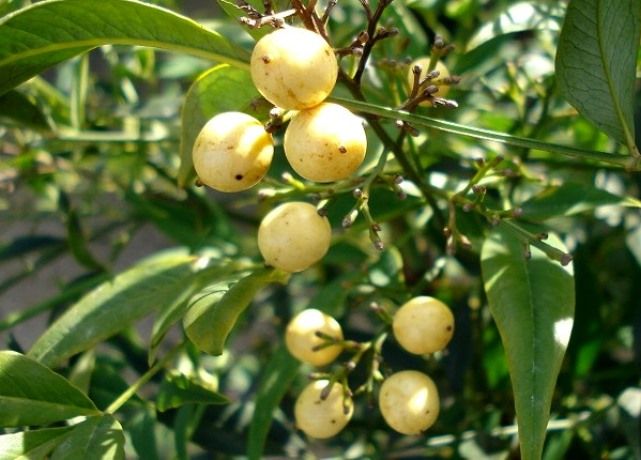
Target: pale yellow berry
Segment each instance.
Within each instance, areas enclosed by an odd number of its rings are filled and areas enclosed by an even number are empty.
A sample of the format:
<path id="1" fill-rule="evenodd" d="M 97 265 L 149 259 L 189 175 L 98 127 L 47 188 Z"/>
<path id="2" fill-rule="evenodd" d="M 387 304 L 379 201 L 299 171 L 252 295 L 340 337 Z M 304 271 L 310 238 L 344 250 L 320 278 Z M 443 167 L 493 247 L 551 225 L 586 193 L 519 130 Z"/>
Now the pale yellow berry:
<path id="1" fill-rule="evenodd" d="M 400 433 L 408 435 L 417 435 L 426 430 L 433 425 L 439 415 L 440 405 L 438 392 L 434 383 L 430 377 L 418 371 L 409 370 L 396 373 L 385 380 L 381 386 L 379 396 L 379 408 L 384 419 L 391 428 Z"/>
<path id="2" fill-rule="evenodd" d="M 331 239 L 331 227 L 327 218 L 319 215 L 315 206 L 304 202 L 290 202 L 281 205 L 272 210 L 262 219 L 258 231 L 258 247 L 267 264 L 289 272 L 300 272 L 317 262 L 325 255 L 329 248 Z"/>
<path id="3" fill-rule="evenodd" d="M 271 135 L 266 132 L 260 121 L 244 113 L 238 112 L 225 112 L 215 116 L 208 121 L 197 136 L 192 153 L 194 167 L 200 181 L 204 184 L 216 190 L 224 192 L 237 192 L 251 188 L 263 178 L 270 166 L 273 154 L 273 141 Z"/>
<path id="4" fill-rule="evenodd" d="M 285 340 L 287 348 L 292 355 L 299 360 L 318 367 L 324 366 L 334 361 L 338 355 L 342 352 L 342 346 L 337 344 L 324 347 L 320 349 L 314 348 L 327 343 L 328 341 L 316 335 L 317 331 L 336 340 L 343 340 L 343 335 L 341 326 L 334 318 L 316 309 L 306 309 L 297 314 L 289 323 L 286 329 Z"/>
<path id="5" fill-rule="evenodd" d="M 445 98 L 449 92 L 450 86 L 442 84 L 438 85 L 437 83 L 450 76 L 449 70 L 443 62 L 437 61 L 435 68 L 433 70 L 439 71 L 439 76 L 421 86 L 421 89 L 425 89 L 428 85 L 436 85 L 439 89 L 433 96 Z M 418 64 L 421 68 L 420 80 L 424 79 L 427 74 L 427 70 L 429 67 L 430 59 L 429 57 L 417 58 L 412 62 L 409 68 L 407 79 L 410 90 L 413 86 L 414 76 L 412 69 Z M 425 101 L 419 105 L 429 105 L 429 102 Z"/>
<path id="6" fill-rule="evenodd" d="M 450 309 L 442 302 L 432 297 L 420 296 L 410 300 L 400 307 L 394 315 L 393 322 L 393 329 L 394 335 L 399 344 L 408 352 L 421 355 L 443 350 L 451 340 L 454 330 L 454 318 Z"/>
<path id="7" fill-rule="evenodd" d="M 352 175 L 362 163 L 365 156 L 367 145 L 367 140 L 361 119 L 342 106 L 332 103 L 323 103 L 316 107 L 297 113 L 290 122 L 284 137 L 284 150 L 289 163 L 296 173 L 309 180 L 319 182 L 331 182 L 346 178 Z"/>
<path id="8" fill-rule="evenodd" d="M 250 63 L 251 76 L 258 91 L 269 101 L 275 105 L 284 109 L 305 109 L 321 103 L 331 92 L 335 85 L 338 73 L 338 64 L 332 48 L 320 35 L 306 29 L 291 27 L 286 27 L 267 34 L 257 42 L 252 53 Z"/>
<path id="9" fill-rule="evenodd" d="M 296 426 L 311 437 L 319 439 L 329 438 L 336 435 L 347 425 L 353 414 L 353 402 L 349 396 L 344 395 L 342 385 L 334 383 L 325 400 L 321 398 L 321 393 L 328 384 L 328 380 L 318 380 L 309 384 L 298 397 L 295 404 L 295 414 Z"/>

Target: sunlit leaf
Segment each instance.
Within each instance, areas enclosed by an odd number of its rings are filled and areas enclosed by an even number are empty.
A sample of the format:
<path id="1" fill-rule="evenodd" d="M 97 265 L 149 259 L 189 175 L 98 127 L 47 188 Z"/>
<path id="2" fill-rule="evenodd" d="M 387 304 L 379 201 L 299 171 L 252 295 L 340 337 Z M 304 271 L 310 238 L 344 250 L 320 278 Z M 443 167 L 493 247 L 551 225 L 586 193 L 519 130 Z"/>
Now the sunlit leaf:
<path id="1" fill-rule="evenodd" d="M 63 420 L 82 415 L 94 415 L 99 413 L 94 404 L 78 389 L 67 380 L 41 364 L 23 355 L 9 351 L 1 351 L 0 356 L 0 426 L 7 427 L 33 425 L 40 425 Z"/>
<path id="2" fill-rule="evenodd" d="M 627 145 L 631 148 L 635 145 L 635 131 L 633 119 L 637 53 L 641 34 L 641 0 L 618 0 L 615 5 L 609 0 L 572 0 L 568 7 L 558 46 L 556 61 L 556 72 L 559 88 L 571 104 L 583 115 L 616 140 Z"/>
<path id="3" fill-rule="evenodd" d="M 125 460 L 124 448 L 125 440 L 121 425 L 114 416 L 103 416 L 91 417 L 75 426 L 53 453 L 50 460 L 85 460 L 89 457 L 104 460 Z"/>
<path id="4" fill-rule="evenodd" d="M 52 66 L 95 47 L 107 44 L 133 45 L 153 47 L 189 54 L 214 61 L 231 63 L 243 67 L 247 66 L 248 54 L 217 33 L 206 29 L 192 20 L 162 8 L 135 0 L 51 0 L 40 2 L 0 19 L 0 95 L 22 82 Z"/>
<path id="5" fill-rule="evenodd" d="M 101 341 L 130 326 L 133 322 L 162 307 L 170 304 L 182 294 L 183 290 L 188 289 L 199 268 L 199 261 L 206 266 L 206 261 L 183 250 L 174 250 L 158 254 L 135 265 L 112 280 L 103 283 L 70 308 L 40 336 L 29 352 L 30 356 L 45 364 L 53 366 L 72 355 L 90 348 Z"/>
<path id="6" fill-rule="evenodd" d="M 537 460 L 541 458 L 555 385 L 570 337 L 574 319 L 575 298 L 573 268 L 571 264 L 565 267 L 550 259 L 541 251 L 533 247 L 530 259 L 525 257 L 524 241 L 508 226 L 500 225 L 493 230 L 483 246 L 481 254 L 482 276 L 491 312 L 499 330 L 506 353 L 514 395 L 522 459 L 527 460 Z M 564 251 L 563 245 L 557 237 L 551 234 L 548 243 Z"/>

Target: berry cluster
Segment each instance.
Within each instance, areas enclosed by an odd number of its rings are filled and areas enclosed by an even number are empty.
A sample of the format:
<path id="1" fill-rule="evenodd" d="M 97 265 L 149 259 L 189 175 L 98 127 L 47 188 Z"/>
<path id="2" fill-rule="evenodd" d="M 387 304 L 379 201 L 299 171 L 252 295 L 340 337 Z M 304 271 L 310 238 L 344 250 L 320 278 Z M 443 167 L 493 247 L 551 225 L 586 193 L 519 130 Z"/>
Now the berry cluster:
<path id="1" fill-rule="evenodd" d="M 348 375 L 356 366 L 364 353 L 372 349 L 372 363 L 381 362 L 380 349 L 386 333 L 373 342 L 361 343 L 344 340 L 340 324 L 332 317 L 316 309 L 306 309 L 292 319 L 286 328 L 286 345 L 290 353 L 299 360 L 316 367 L 321 367 L 331 364 L 342 352 L 351 352 L 355 355 L 335 372 L 315 374 L 318 378 L 308 385 L 299 396 L 295 405 L 296 425 L 309 436 L 315 438 L 328 438 L 337 434 L 347 425 L 354 411 L 353 396 L 362 390 L 372 392 L 371 382 L 353 392 L 349 388 Z M 376 366 L 372 371 L 373 380 L 382 381 L 378 395 L 378 405 L 385 422 L 397 432 L 408 435 L 416 435 L 428 429 L 437 419 L 440 406 L 438 391 L 432 379 L 422 372 L 411 370 L 398 371 L 385 379 Z M 391 319 L 391 329 L 396 340 L 402 348 L 412 354 L 425 355 L 443 350 L 452 338 L 454 327 L 454 318 L 450 309 L 442 302 L 432 297 L 420 296 L 409 300 L 397 310 Z"/>
<path id="2" fill-rule="evenodd" d="M 332 182 L 347 178 L 357 170 L 365 157 L 367 142 L 362 120 L 340 105 L 324 101 L 334 88 L 338 73 L 338 64 L 334 51 L 320 35 L 306 29 L 286 27 L 271 32 L 258 41 L 252 53 L 250 67 L 252 79 L 259 92 L 276 107 L 276 113 L 290 111 L 291 118 L 284 135 L 284 150 L 288 161 L 294 171 L 304 178 L 316 182 Z M 274 143 L 272 136 L 260 121 L 244 113 L 227 112 L 216 115 L 206 124 L 197 137 L 193 150 L 193 163 L 200 182 L 221 192 L 238 192 L 254 186 L 265 176 L 273 157 Z M 275 208 L 265 216 L 258 230 L 258 247 L 267 264 L 289 272 L 301 272 L 322 258 L 329 248 L 331 233 L 329 221 L 318 214 L 315 207 L 303 202 L 290 202 Z"/>
<path id="3" fill-rule="evenodd" d="M 205 125 L 197 137 L 193 150 L 193 163 L 200 182 L 222 192 L 236 192 L 249 189 L 262 180 L 270 166 L 274 152 L 273 131 L 289 120 L 283 139 L 284 152 L 292 169 L 303 178 L 316 182 L 334 182 L 348 178 L 359 168 L 365 157 L 367 141 L 362 121 L 343 106 L 325 101 L 335 86 L 339 70 L 335 52 L 322 36 L 307 29 L 285 26 L 266 35 L 258 41 L 251 56 L 250 67 L 253 82 L 262 96 L 275 106 L 271 113 L 272 120 L 266 124 L 244 113 L 228 112 L 216 115 Z M 431 426 L 439 414 L 439 396 L 434 382 L 426 374 L 410 370 L 402 371 L 385 378 L 378 368 L 383 359 L 381 349 L 390 329 L 401 347 L 413 354 L 424 355 L 442 350 L 452 338 L 454 323 L 452 313 L 446 305 L 430 297 L 416 297 L 399 308 L 393 316 L 379 312 L 389 323 L 384 332 L 372 341 L 362 343 L 345 340 L 340 324 L 332 317 L 318 310 L 308 309 L 300 313 L 288 324 L 285 337 L 288 350 L 297 359 L 316 367 L 328 366 L 342 353 L 352 353 L 350 360 L 334 372 L 318 374 L 299 396 L 295 406 L 296 425 L 313 438 L 327 438 L 335 435 L 347 425 L 354 411 L 353 396 L 363 392 L 372 396 L 376 384 L 382 382 L 378 393 L 379 409 L 389 426 L 403 434 L 418 434 Z M 287 202 L 276 207 L 265 215 L 258 229 L 257 244 L 266 264 L 291 273 L 303 271 L 321 259 L 329 249 L 332 231 L 329 221 L 311 204 L 304 202 Z M 415 106 L 425 101 L 434 102 L 435 85 L 450 85 L 447 69 L 439 62 L 414 62 L 408 76 L 411 89 L 409 104 Z M 352 392 L 347 378 L 365 354 L 372 359 L 368 382 Z M 367 212 L 366 198 L 360 189 L 354 189 L 363 212 Z M 437 69 L 426 72 L 430 65 Z"/>

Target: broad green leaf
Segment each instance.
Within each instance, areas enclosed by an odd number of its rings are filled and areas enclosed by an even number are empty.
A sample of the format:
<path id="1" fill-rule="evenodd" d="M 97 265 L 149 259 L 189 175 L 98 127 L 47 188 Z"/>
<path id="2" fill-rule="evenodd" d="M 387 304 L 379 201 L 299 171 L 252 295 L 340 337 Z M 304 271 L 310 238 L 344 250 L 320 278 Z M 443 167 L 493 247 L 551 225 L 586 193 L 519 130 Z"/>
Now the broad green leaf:
<path id="1" fill-rule="evenodd" d="M 38 339 L 29 352 L 30 356 L 47 365 L 54 366 L 74 354 L 88 349 L 105 339 L 130 326 L 133 322 L 166 305 L 172 304 L 190 284 L 196 275 L 197 271 L 206 267 L 208 259 L 192 255 L 180 249 L 167 251 L 140 262 L 111 280 L 103 283 L 71 307 Z"/>
<path id="2" fill-rule="evenodd" d="M 61 443 L 72 428 L 70 427 L 64 427 L 60 428 L 56 428 L 36 430 L 0 435 L 0 460 L 40 460 L 45 458 Z"/>
<path id="3" fill-rule="evenodd" d="M 144 407 L 143 409 L 130 418 L 125 422 L 125 429 L 128 433 L 137 456 L 141 460 L 158 460 L 161 458 L 158 451 L 156 431 L 155 430 L 157 422 L 156 417 L 156 413 L 153 407 Z M 167 458 L 166 454 L 163 458 Z"/>
<path id="4" fill-rule="evenodd" d="M 0 19 L 0 94 L 5 92 L 54 65 L 98 46 L 109 44 L 147 46 L 188 54 L 218 62 L 225 62 L 242 67 L 247 67 L 248 53 L 230 42 L 218 33 L 206 29 L 192 20 L 160 7 L 133 0 L 51 0 L 38 3 Z"/>
<path id="5" fill-rule="evenodd" d="M 41 364 L 23 355 L 9 351 L 1 351 L 0 356 L 0 426 L 8 427 L 46 424 L 82 415 L 94 415 L 100 413 L 91 400 L 64 378 Z"/>
<path id="6" fill-rule="evenodd" d="M 201 351 L 215 355 L 220 355 L 224 350 L 225 343 L 240 316 L 250 304 L 258 292 L 268 284 L 277 282 L 284 283 L 289 278 L 289 274 L 276 269 L 266 268 L 254 272 L 241 279 L 233 285 L 225 293 L 215 292 L 204 296 L 192 304 L 183 320 L 183 326 L 188 337 Z"/>
<path id="7" fill-rule="evenodd" d="M 160 311 L 154 322 L 149 353 L 149 363 L 154 361 L 158 348 L 169 329 L 182 318 L 190 306 L 189 302 L 194 295 L 207 284 L 210 285 L 215 281 L 224 277 L 232 272 L 241 268 L 242 264 L 234 262 L 230 262 L 222 263 L 208 268 L 200 272 L 193 282 L 180 296 L 175 299 L 173 303 Z M 215 287 L 214 290 L 219 289 Z"/>
<path id="8" fill-rule="evenodd" d="M 156 402 L 157 409 L 162 412 L 190 403 L 207 404 L 216 404 L 214 405 L 227 404 L 230 402 L 227 397 L 215 391 L 196 379 L 182 374 L 169 374 L 162 383 L 160 387 Z"/>
<path id="9" fill-rule="evenodd" d="M 527 460 L 537 460 L 541 458 L 555 385 L 566 348 L 569 341 L 574 319 L 575 298 L 573 268 L 571 264 L 565 267 L 550 259 L 541 251 L 531 247 L 531 258 L 525 259 L 523 240 L 510 228 L 501 223 L 491 233 L 482 248 L 481 257 L 482 275 L 491 313 L 498 327 L 507 356 L 514 395 L 522 459 Z M 546 242 L 564 251 L 563 245 L 556 236 L 551 235 Z"/>
<path id="10" fill-rule="evenodd" d="M 497 37 L 508 34 L 530 30 L 549 30 L 556 31 L 560 30 L 560 25 L 564 12 L 564 8 L 563 4 L 556 5 L 552 4 L 546 5 L 523 1 L 511 5 L 496 18 L 492 21 L 486 22 L 471 38 L 467 45 L 467 52 L 490 41 Z"/>
<path id="11" fill-rule="evenodd" d="M 285 346 L 281 345 L 277 351 L 272 355 L 263 372 L 255 398 L 255 407 L 249 429 L 247 444 L 247 455 L 250 460 L 258 460 L 263 458 L 264 445 L 273 419 L 273 413 L 286 393 L 292 382 L 297 374 L 300 364 L 295 358 L 290 355 Z"/>
<path id="12" fill-rule="evenodd" d="M 29 0 L 0 0 L 0 16 L 3 16 L 21 8 L 29 4 Z"/>
<path id="13" fill-rule="evenodd" d="M 192 85 L 186 95 L 181 115 L 182 123 L 180 154 L 181 162 L 178 174 L 178 182 L 181 187 L 185 187 L 195 174 L 193 170 L 192 150 L 197 135 L 209 119 L 218 113 L 229 111 L 242 111 L 254 116 L 259 115 L 252 103 L 260 97 L 247 70 L 233 67 L 227 64 L 221 64 L 203 73 Z"/>
<path id="14" fill-rule="evenodd" d="M 601 206 L 612 205 L 641 208 L 641 201 L 630 197 L 622 197 L 592 186 L 574 183 L 566 183 L 560 186 L 549 188 L 520 205 L 523 211 L 523 218 L 537 221 L 560 216 L 568 216 L 589 211 Z"/>
<path id="15" fill-rule="evenodd" d="M 85 460 L 90 457 L 103 460 L 125 460 L 124 447 L 125 440 L 121 425 L 112 415 L 103 416 L 91 417 L 75 426 L 53 453 L 50 460 Z"/>
<path id="16" fill-rule="evenodd" d="M 18 123 L 20 126 L 31 128 L 37 130 L 46 131 L 51 129 L 48 119 L 37 104 L 29 97 L 18 91 L 12 90 L 0 95 L 0 106 L 2 109 L 0 112 L 0 122 L 4 119 Z"/>
<path id="17" fill-rule="evenodd" d="M 635 144 L 635 131 L 633 119 L 637 53 L 641 32 L 641 0 L 618 0 L 615 6 L 611 0 L 572 0 L 569 4 L 559 42 L 556 60 L 556 73 L 559 87 L 566 98 L 580 113 L 617 141 L 628 145 L 632 152 L 636 151 Z"/>

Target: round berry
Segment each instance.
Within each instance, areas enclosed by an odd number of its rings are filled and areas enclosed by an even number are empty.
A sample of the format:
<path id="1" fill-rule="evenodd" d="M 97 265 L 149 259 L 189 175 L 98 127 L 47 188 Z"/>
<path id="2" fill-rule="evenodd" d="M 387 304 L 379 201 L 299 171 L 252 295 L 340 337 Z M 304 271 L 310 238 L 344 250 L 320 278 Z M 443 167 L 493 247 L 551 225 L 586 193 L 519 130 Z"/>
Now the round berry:
<path id="1" fill-rule="evenodd" d="M 435 85 L 440 89 L 433 95 L 439 97 L 446 97 L 449 91 L 450 87 L 449 85 L 437 85 L 435 84 L 450 76 L 449 70 L 443 62 L 437 61 L 435 68 L 433 70 L 439 71 L 439 76 L 430 81 L 428 81 L 421 86 L 421 90 L 430 85 Z M 421 68 L 420 80 L 424 79 L 428 72 L 427 71 L 430 61 L 429 57 L 415 59 L 410 65 L 407 78 L 410 89 L 412 88 L 414 80 L 414 75 L 412 69 L 418 64 Z M 425 101 L 419 105 L 429 105 L 429 102 Z"/>
<path id="2" fill-rule="evenodd" d="M 309 384 L 298 397 L 295 404 L 295 414 L 296 426 L 311 437 L 319 439 L 329 438 L 336 435 L 347 425 L 353 414 L 353 403 L 350 397 L 344 394 L 342 386 L 338 384 L 333 384 L 326 398 L 322 399 L 321 394 L 328 384 L 329 380 L 318 380 Z"/>
<path id="3" fill-rule="evenodd" d="M 353 174 L 361 164 L 365 156 L 367 145 L 367 140 L 361 119 L 342 106 L 332 103 L 324 103 L 313 108 L 299 112 L 291 120 L 284 135 L 284 148 L 287 159 L 293 169 L 301 176 L 309 180 L 319 182 L 331 182 L 346 178 Z"/>
<path id="4" fill-rule="evenodd" d="M 428 429 L 438 417 L 440 406 L 438 391 L 434 383 L 430 377 L 418 371 L 409 370 L 396 373 L 385 380 L 381 386 L 379 396 L 379 408 L 384 419 L 391 428 L 400 433 L 408 435 L 416 435 Z"/>
<path id="5" fill-rule="evenodd" d="M 316 309 L 307 309 L 297 314 L 289 323 L 286 329 L 285 340 L 287 348 L 292 355 L 299 360 L 318 367 L 324 366 L 334 361 L 338 355 L 342 352 L 342 346 L 337 344 L 324 347 L 320 349 L 314 349 L 328 342 L 315 334 L 319 332 L 336 340 L 343 340 L 343 334 L 340 324 L 332 317 Z"/>
<path id="6" fill-rule="evenodd" d="M 394 315 L 393 322 L 393 332 L 396 339 L 401 346 L 410 353 L 421 355 L 443 350 L 451 340 L 454 330 L 454 318 L 450 309 L 442 302 L 434 298 L 426 296 L 418 296 L 403 304 Z"/>
<path id="7" fill-rule="evenodd" d="M 224 192 L 237 192 L 251 188 L 263 178 L 271 163 L 274 148 L 272 139 L 258 120 L 246 114 L 239 112 L 225 112 L 215 116 L 208 121 L 197 136 L 192 153 L 194 167 L 200 181 L 211 188 Z"/>
<path id="8" fill-rule="evenodd" d="M 331 227 L 327 218 L 320 216 L 313 205 L 303 202 L 290 202 L 278 206 L 267 214 L 261 222 L 258 231 L 258 247 L 267 264 L 289 272 L 301 272 L 318 261 L 325 255 L 329 248 L 331 239 Z"/>
<path id="9" fill-rule="evenodd" d="M 284 109 L 305 109 L 319 104 L 328 96 L 335 86 L 338 73 L 338 64 L 333 50 L 325 40 L 318 34 L 302 28 L 286 27 L 267 34 L 257 42 L 252 53 L 250 63 L 251 76 L 258 91 L 269 101 L 275 105 Z"/>

